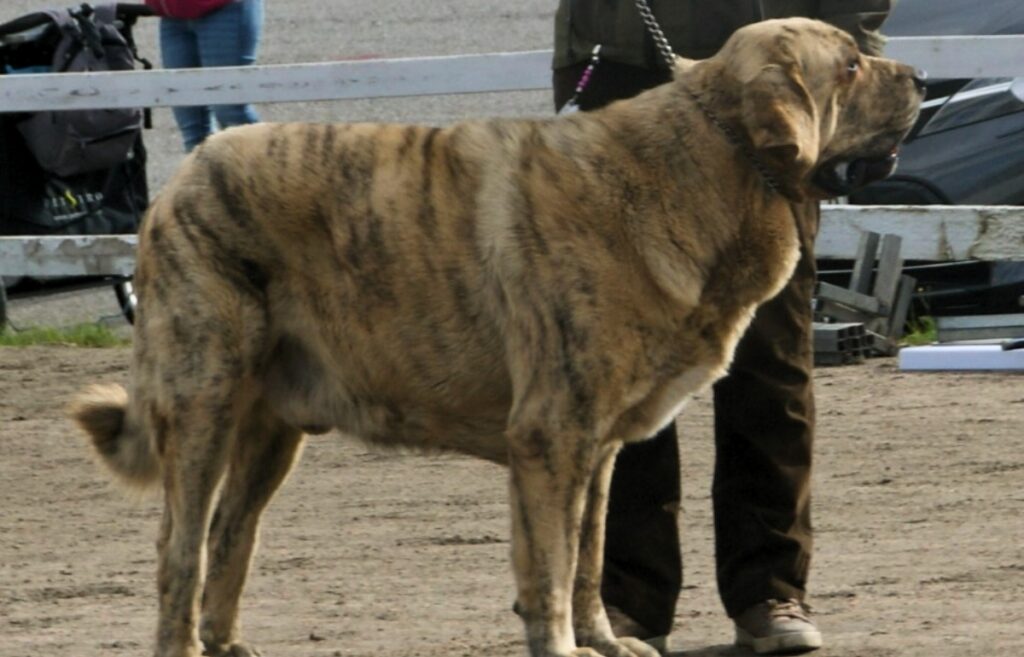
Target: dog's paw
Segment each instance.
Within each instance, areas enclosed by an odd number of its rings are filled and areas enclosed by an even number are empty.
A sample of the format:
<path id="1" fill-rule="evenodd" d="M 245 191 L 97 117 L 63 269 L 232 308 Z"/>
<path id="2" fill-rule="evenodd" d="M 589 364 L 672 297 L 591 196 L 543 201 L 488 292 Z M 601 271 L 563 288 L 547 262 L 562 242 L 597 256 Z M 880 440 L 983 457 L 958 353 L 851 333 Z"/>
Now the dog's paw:
<path id="1" fill-rule="evenodd" d="M 661 653 L 657 649 L 645 642 L 639 639 L 630 637 L 618 638 L 617 642 L 628 649 L 637 657 L 660 657 Z"/>
<path id="2" fill-rule="evenodd" d="M 261 653 L 254 647 L 244 642 L 238 642 L 227 645 L 214 646 L 207 644 L 203 653 L 204 657 L 261 657 Z"/>
<path id="3" fill-rule="evenodd" d="M 641 640 L 634 638 L 625 637 L 601 641 L 593 642 L 590 647 L 577 649 L 580 655 L 607 657 L 660 657 L 660 653 L 654 648 Z M 573 656 L 578 654 L 574 651 Z"/>

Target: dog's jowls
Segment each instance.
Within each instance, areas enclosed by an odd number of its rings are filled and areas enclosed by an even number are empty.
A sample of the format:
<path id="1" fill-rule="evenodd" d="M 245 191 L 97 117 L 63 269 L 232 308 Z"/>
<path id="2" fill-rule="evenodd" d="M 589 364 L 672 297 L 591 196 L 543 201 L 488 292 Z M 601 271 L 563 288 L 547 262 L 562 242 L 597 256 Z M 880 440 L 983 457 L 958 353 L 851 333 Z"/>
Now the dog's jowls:
<path id="1" fill-rule="evenodd" d="M 510 465 L 512 559 L 529 652 L 535 657 L 577 654 L 650 657 L 654 651 L 634 639 L 613 637 L 599 594 L 606 496 L 614 455 L 624 442 L 641 440 L 672 419 L 687 398 L 723 374 L 757 306 L 779 291 L 798 260 L 798 235 L 790 205 L 795 199 L 824 197 L 855 184 L 836 173 L 846 163 L 886 161 L 912 125 L 921 97 L 910 67 L 858 54 L 853 39 L 824 23 L 793 18 L 745 27 L 713 59 L 680 62 L 674 82 L 598 111 L 545 120 L 465 122 L 444 128 L 391 125 L 258 125 L 224 131 L 191 155 L 152 206 L 140 235 L 136 279 L 140 299 L 130 388 L 97 387 L 77 400 L 72 411 L 113 473 L 132 485 L 163 484 L 166 508 L 159 539 L 157 656 L 254 655 L 239 634 L 238 604 L 257 537 L 260 514 L 296 459 L 305 433 L 340 432 L 378 443 L 456 450 Z M 696 104 L 691 93 L 738 136 L 731 140 Z"/>

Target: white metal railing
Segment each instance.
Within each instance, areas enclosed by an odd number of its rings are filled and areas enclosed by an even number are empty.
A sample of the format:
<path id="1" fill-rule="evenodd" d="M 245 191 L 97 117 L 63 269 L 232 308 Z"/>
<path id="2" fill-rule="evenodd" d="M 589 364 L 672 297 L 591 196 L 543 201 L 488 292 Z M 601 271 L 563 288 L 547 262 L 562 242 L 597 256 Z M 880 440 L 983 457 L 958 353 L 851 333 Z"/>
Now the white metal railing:
<path id="1" fill-rule="evenodd" d="M 823 209 L 822 229 L 816 243 L 816 256 L 823 259 L 854 258 L 862 231 L 900 234 L 903 238 L 901 254 L 904 259 L 943 261 L 971 259 L 984 260 L 1024 260 L 1024 208 L 1000 206 L 859 206 L 825 205 Z M 120 274 L 129 275 L 133 271 L 136 240 L 134 235 L 94 236 L 0 237 L 0 276 L 74 276 Z"/>
<path id="2" fill-rule="evenodd" d="M 229 68 L 0 76 L 0 108 L 5 111 L 145 106 L 167 106 L 253 102 L 286 102 L 550 89 L 550 50 L 528 52 Z M 938 260 L 972 258 L 993 260 L 1024 259 L 1024 208 L 907 206 L 882 207 L 826 206 L 816 251 L 821 258 L 853 258 L 861 229 L 902 235 L 904 258 Z M 61 276 L 131 273 L 133 264 L 134 236 L 79 236 L 75 237 L 0 237 L 0 275 Z M 886 54 L 928 71 L 932 78 L 1013 77 L 1024 72 L 1024 36 L 890 38 Z"/>
<path id="3" fill-rule="evenodd" d="M 198 105 L 250 102 L 268 103 L 550 89 L 551 50 L 525 52 L 257 66 L 248 67 L 136 71 L 112 73 L 42 74 L 0 76 L 0 108 L 4 111 Z M 887 55 L 921 68 L 934 78 L 1012 77 L 1024 74 L 1024 36 L 892 37 L 887 46 Z"/>
<path id="4" fill-rule="evenodd" d="M 136 71 L 113 73 L 43 74 L 0 76 L 0 107 L 5 111 L 34 111 L 50 109 L 83 109 L 113 107 L 203 105 L 248 102 L 288 102 L 550 89 L 550 50 L 416 58 L 252 66 L 248 67 Z M 923 69 L 933 78 L 1013 77 L 1024 74 L 1024 36 L 892 37 L 887 46 L 887 55 Z"/>

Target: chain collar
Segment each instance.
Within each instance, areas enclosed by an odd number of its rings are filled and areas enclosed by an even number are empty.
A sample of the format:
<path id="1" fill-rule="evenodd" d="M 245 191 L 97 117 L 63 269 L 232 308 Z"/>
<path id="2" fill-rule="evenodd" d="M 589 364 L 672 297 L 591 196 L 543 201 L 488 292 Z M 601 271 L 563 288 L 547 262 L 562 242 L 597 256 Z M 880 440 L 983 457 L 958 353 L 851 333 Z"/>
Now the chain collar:
<path id="1" fill-rule="evenodd" d="M 685 91 L 710 122 L 718 128 L 732 144 L 738 148 L 748 159 L 762 178 L 766 186 L 774 192 L 781 193 L 781 188 L 778 182 L 746 141 L 741 138 L 732 128 L 721 121 L 716 116 L 705 104 L 697 94 L 688 87 L 684 86 Z"/>

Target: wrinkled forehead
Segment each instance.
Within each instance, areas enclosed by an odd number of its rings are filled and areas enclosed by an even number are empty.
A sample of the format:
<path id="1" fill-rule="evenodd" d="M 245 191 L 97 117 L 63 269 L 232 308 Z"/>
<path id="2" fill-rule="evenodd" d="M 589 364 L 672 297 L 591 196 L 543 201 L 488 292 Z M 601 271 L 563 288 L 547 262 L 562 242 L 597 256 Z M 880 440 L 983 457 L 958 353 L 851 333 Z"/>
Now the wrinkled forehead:
<path id="1" fill-rule="evenodd" d="M 858 53 L 856 42 L 850 35 L 836 27 L 820 21 L 803 18 L 789 18 L 763 21 L 746 26 L 736 31 L 723 48 L 720 54 L 724 56 L 731 67 L 736 69 L 739 79 L 751 77 L 764 66 L 775 64 L 784 65 L 795 63 L 803 68 L 845 59 Z"/>

